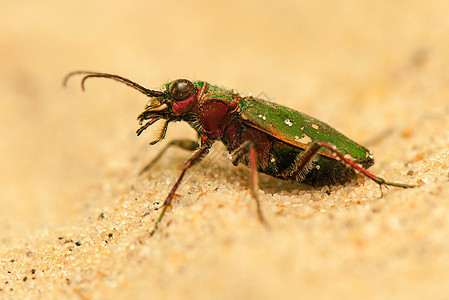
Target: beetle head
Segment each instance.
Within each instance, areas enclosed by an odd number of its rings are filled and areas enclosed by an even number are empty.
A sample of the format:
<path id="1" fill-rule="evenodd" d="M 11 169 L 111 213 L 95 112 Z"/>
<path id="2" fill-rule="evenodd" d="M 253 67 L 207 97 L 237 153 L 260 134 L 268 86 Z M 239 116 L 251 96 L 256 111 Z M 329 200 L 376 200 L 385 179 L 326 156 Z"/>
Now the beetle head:
<path id="1" fill-rule="evenodd" d="M 191 81 L 184 79 L 177 79 L 165 85 L 163 91 L 150 90 L 126 78 L 116 75 L 106 73 L 102 73 L 81 71 L 77 71 L 68 74 L 65 78 L 63 83 L 64 87 L 69 78 L 74 75 L 79 74 L 85 75 L 80 83 L 84 91 L 84 84 L 86 79 L 93 77 L 108 78 L 125 84 L 139 91 L 145 95 L 152 98 L 147 103 L 143 112 L 137 118 L 141 126 L 137 131 L 137 136 L 150 126 L 159 120 L 164 119 L 164 124 L 158 138 L 150 143 L 151 146 L 162 140 L 165 136 L 168 126 L 171 121 L 180 121 L 189 118 L 190 112 L 197 103 L 197 97 L 198 89 Z M 143 125 L 144 121 L 148 121 Z"/>
<path id="2" fill-rule="evenodd" d="M 164 138 L 169 122 L 174 121 L 180 121 L 184 119 L 195 106 L 197 103 L 197 88 L 191 81 L 184 79 L 178 79 L 165 85 L 165 90 L 159 95 L 151 98 L 147 103 L 144 111 L 138 117 L 139 124 L 143 124 L 144 120 L 150 120 L 137 130 L 137 134 L 139 135 L 152 124 L 161 119 L 166 119 L 160 135 L 156 140 L 151 142 L 151 145 L 158 142 Z"/>

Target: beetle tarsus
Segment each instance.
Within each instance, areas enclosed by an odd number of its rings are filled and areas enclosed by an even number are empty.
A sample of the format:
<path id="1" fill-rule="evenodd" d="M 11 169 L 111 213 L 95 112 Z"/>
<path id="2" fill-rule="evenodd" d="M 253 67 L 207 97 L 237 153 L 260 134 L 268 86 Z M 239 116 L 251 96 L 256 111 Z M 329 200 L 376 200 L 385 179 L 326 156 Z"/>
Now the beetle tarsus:
<path id="1" fill-rule="evenodd" d="M 150 233 L 150 237 L 154 235 L 158 228 L 158 226 L 162 219 L 165 214 L 166 211 L 168 207 L 168 205 L 163 205 L 162 210 L 158 218 L 155 222 L 152 231 Z"/>

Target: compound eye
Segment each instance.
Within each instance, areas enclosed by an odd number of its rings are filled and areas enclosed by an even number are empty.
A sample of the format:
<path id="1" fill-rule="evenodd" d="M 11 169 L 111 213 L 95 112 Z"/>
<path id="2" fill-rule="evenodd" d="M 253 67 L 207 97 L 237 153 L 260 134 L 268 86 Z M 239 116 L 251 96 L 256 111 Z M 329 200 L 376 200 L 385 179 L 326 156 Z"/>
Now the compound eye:
<path id="1" fill-rule="evenodd" d="M 191 96 L 195 88 L 194 84 L 188 80 L 184 79 L 179 79 L 172 82 L 169 87 L 169 93 L 171 97 L 175 100 L 180 101 L 178 100 L 183 100 Z"/>

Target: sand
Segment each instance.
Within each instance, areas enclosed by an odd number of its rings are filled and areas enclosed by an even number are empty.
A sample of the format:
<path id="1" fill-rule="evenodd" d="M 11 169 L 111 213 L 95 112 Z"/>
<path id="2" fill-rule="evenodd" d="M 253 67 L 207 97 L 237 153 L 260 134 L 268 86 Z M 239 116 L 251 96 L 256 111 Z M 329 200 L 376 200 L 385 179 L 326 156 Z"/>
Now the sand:
<path id="1" fill-rule="evenodd" d="M 203 1 L 180 2 L 148 1 L 85 1 L 67 2 L 49 1 L 3 2 L 0 14 L 0 137 L 0 208 L 0 299 L 300 299 L 304 298 L 371 299 L 447 299 L 449 295 L 449 51 L 449 7 L 446 1 L 288 1 L 229 1 L 219 4 Z M 260 176 L 259 196 L 271 230 L 267 230 L 258 222 L 254 202 L 248 190 L 248 168 L 233 166 L 219 142 L 203 162 L 189 170 L 170 211 L 153 237 L 149 236 L 160 207 L 190 152 L 172 149 L 150 172 L 140 177 L 137 172 L 160 151 L 168 139 L 195 137 L 195 132 L 185 124 L 170 124 L 166 140 L 152 147 L 147 144 L 158 134 L 158 125 L 136 138 L 136 118 L 148 99 L 133 90 L 106 80 L 89 80 L 84 94 L 79 87 L 80 78 L 72 78 L 65 89 L 60 85 L 65 74 L 78 69 L 122 74 L 149 88 L 159 88 L 167 81 L 179 78 L 201 80 L 272 100 L 321 119 L 373 151 L 376 162 L 370 171 L 389 180 L 421 185 L 416 189 L 380 188 L 361 176 L 344 185 L 316 189 Z"/>

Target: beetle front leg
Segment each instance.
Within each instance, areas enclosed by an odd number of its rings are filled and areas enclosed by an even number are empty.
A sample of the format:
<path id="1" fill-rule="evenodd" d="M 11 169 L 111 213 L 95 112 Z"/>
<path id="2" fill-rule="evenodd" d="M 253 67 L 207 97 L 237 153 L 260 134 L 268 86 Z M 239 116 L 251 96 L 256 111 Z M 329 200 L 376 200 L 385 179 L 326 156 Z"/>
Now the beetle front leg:
<path id="1" fill-rule="evenodd" d="M 211 145 L 205 144 L 196 151 L 193 156 L 188 159 L 185 164 L 183 170 L 180 175 L 164 202 L 162 206 L 162 210 L 158 218 L 155 223 L 154 227 L 150 234 L 152 237 L 158 228 L 158 225 L 161 221 L 167 209 L 171 204 L 173 198 L 187 170 L 192 166 L 202 160 L 209 150 Z"/>
<path id="2" fill-rule="evenodd" d="M 332 152 L 336 156 L 342 161 L 354 169 L 359 171 L 365 176 L 372 180 L 381 186 L 384 185 L 388 186 L 392 186 L 404 188 L 411 188 L 416 186 L 406 184 L 387 181 L 369 172 L 348 158 L 347 158 L 332 146 L 324 142 L 319 141 L 315 141 L 307 148 L 296 163 L 292 172 L 292 174 L 297 175 L 301 174 L 301 172 L 307 171 L 311 165 L 314 158 L 318 152 L 321 148 L 325 148 Z"/>
<path id="3" fill-rule="evenodd" d="M 199 148 L 199 145 L 197 141 L 186 139 L 180 139 L 178 140 L 173 140 L 168 143 L 158 154 L 155 158 L 148 163 L 145 167 L 143 167 L 139 173 L 139 175 L 141 175 L 149 170 L 165 153 L 170 147 L 175 146 L 176 146 L 182 149 L 190 151 L 193 151 Z"/>
<path id="4" fill-rule="evenodd" d="M 243 155 L 249 152 L 250 154 L 250 166 L 251 170 L 250 181 L 250 191 L 253 198 L 256 202 L 257 211 L 258 217 L 261 223 L 263 223 L 266 227 L 270 227 L 264 216 L 261 207 L 257 192 L 259 188 L 259 179 L 257 169 L 257 161 L 255 147 L 252 141 L 247 140 L 238 148 L 232 153 L 232 161 L 234 165 L 237 165 Z"/>

